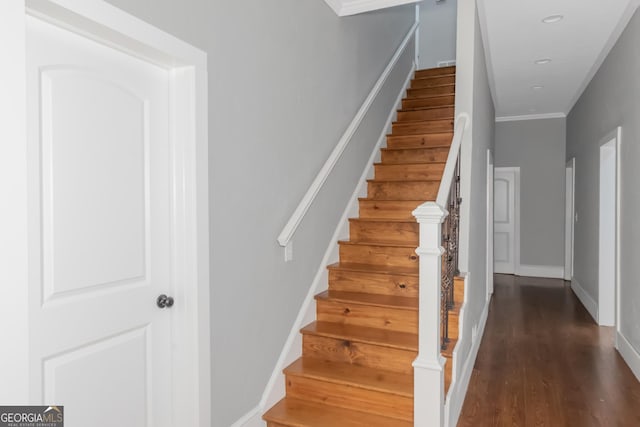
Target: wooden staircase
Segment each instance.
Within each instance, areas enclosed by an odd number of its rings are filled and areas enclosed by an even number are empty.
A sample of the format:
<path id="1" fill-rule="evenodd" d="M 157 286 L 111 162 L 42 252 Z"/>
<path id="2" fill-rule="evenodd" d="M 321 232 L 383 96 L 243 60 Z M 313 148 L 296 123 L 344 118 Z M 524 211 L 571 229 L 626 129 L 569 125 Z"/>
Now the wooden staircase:
<path id="1" fill-rule="evenodd" d="M 329 266 L 329 290 L 316 296 L 317 320 L 303 328 L 303 356 L 285 369 L 287 396 L 262 416 L 269 427 L 413 427 L 413 362 L 417 355 L 418 337 L 418 258 L 415 252 L 418 243 L 419 229 L 411 211 L 426 201 L 435 200 L 453 135 L 455 79 L 455 66 L 417 71 L 387 139 L 387 147 L 381 150 L 381 162 L 375 165 L 375 178 L 368 181 L 368 197 L 360 199 L 360 217 L 350 219 L 350 241 L 340 241 L 340 262 Z M 451 354 L 457 340 L 457 315 L 463 289 L 462 280 L 456 279 L 456 305 L 450 312 L 450 341 L 443 355 L 447 358 L 445 384 L 447 389 L 451 380 Z"/>

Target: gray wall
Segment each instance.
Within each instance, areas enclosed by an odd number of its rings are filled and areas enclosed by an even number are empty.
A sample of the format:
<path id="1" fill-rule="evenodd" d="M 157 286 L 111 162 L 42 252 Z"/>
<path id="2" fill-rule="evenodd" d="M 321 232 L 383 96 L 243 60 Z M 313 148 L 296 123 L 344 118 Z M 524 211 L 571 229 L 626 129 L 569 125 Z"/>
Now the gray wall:
<path id="1" fill-rule="evenodd" d="M 594 300 L 598 301 L 598 227 L 599 215 L 598 198 L 599 176 L 599 144 L 602 138 L 618 126 L 622 126 L 621 158 L 620 171 L 621 175 L 620 250 L 620 330 L 636 351 L 640 352 L 640 288 L 637 277 L 638 254 L 640 254 L 640 228 L 637 224 L 640 217 L 640 169 L 637 164 L 640 156 L 640 66 L 640 13 L 636 12 L 614 47 L 570 113 L 567 120 L 567 159 L 576 158 L 575 206 L 579 221 L 575 224 L 575 241 L 574 276 Z"/>
<path id="2" fill-rule="evenodd" d="M 438 3 L 434 0 L 426 0 L 419 3 L 420 9 L 419 64 L 421 69 L 436 67 L 439 61 L 447 61 L 456 59 L 456 34 L 457 12 L 457 0 L 448 0 Z"/>
<path id="3" fill-rule="evenodd" d="M 520 167 L 521 210 L 520 219 L 520 263 L 525 265 L 564 266 L 564 251 L 565 191 L 564 186 L 565 174 L 566 120 L 562 118 L 553 119 L 501 122 L 496 124 L 495 167 Z"/>
<path id="4" fill-rule="evenodd" d="M 413 62 L 413 43 L 408 48 L 339 164 L 319 195 L 294 238 L 294 262 L 286 263 L 275 239 L 413 23 L 414 5 L 400 7 L 339 19 L 322 0 L 283 0 L 276 3 L 260 0 L 232 1 L 188 0 L 108 0 L 114 4 L 208 52 L 209 97 L 211 248 L 212 402 L 213 426 L 226 427 L 257 405 L 341 215 Z"/>

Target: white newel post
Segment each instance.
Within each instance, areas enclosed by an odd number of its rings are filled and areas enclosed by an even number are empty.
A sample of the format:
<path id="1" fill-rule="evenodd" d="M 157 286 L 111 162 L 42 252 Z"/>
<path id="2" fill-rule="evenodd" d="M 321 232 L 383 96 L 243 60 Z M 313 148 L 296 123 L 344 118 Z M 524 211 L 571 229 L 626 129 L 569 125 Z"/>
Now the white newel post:
<path id="1" fill-rule="evenodd" d="M 414 427 L 442 427 L 444 423 L 444 367 L 446 360 L 440 353 L 441 319 L 441 258 L 444 251 L 441 245 L 442 229 L 442 224 L 448 213 L 444 208 L 434 202 L 427 202 L 414 210 L 413 214 L 419 224 L 419 240 L 420 244 L 416 251 L 419 256 L 419 337 L 418 356 L 413 363 L 414 371 Z"/>

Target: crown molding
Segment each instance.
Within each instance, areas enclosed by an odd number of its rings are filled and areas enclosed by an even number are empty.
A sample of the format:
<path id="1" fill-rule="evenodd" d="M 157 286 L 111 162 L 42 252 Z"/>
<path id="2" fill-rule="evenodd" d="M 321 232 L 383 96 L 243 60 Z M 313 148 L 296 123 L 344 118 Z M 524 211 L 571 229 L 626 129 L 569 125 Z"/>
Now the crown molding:
<path id="1" fill-rule="evenodd" d="M 515 121 L 532 120 L 551 119 L 562 118 L 566 118 L 566 114 L 561 112 L 557 112 L 555 113 L 536 114 L 524 115 L 504 116 L 496 117 L 495 120 L 497 122 L 506 122 Z"/>

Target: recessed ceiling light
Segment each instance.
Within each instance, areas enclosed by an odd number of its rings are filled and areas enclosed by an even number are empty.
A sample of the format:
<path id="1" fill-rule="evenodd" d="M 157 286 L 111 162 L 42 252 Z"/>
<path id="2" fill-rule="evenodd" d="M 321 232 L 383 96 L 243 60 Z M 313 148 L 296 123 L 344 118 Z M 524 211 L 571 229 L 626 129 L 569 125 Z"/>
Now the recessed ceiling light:
<path id="1" fill-rule="evenodd" d="M 537 90 L 541 90 L 545 87 L 541 85 L 535 85 L 531 87 L 534 90 L 539 91 Z"/>
<path id="2" fill-rule="evenodd" d="M 550 63 L 552 60 L 549 58 L 542 58 L 535 61 L 535 64 L 540 65 L 542 65 Z"/>
<path id="3" fill-rule="evenodd" d="M 548 16 L 543 19 L 542 20 L 543 23 L 550 24 L 555 23 L 560 21 L 565 17 L 562 15 L 552 15 Z"/>

